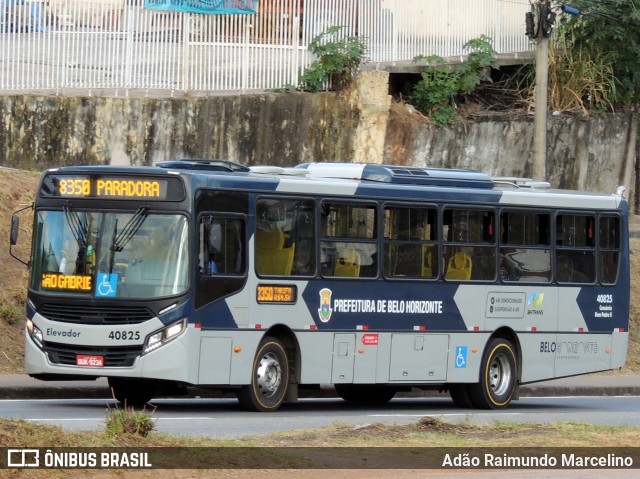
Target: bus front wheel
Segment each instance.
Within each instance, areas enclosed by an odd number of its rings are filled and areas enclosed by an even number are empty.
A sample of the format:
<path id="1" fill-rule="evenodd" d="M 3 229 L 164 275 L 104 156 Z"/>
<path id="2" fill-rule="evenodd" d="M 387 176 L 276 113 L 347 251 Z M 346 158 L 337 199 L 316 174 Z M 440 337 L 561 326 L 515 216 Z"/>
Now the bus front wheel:
<path id="1" fill-rule="evenodd" d="M 484 352 L 480 375 L 480 382 L 469 386 L 470 399 L 476 407 L 484 409 L 501 409 L 507 407 L 511 401 L 516 388 L 517 376 L 517 363 L 515 350 L 513 345 L 510 341 L 499 338 L 493 338 L 488 344 Z"/>
<path id="2" fill-rule="evenodd" d="M 277 410 L 283 404 L 289 381 L 289 365 L 286 351 L 281 341 L 272 337 L 266 337 L 259 346 L 253 363 L 251 383 L 240 388 L 237 394 L 240 405 L 245 409 L 253 411 L 269 412 Z"/>

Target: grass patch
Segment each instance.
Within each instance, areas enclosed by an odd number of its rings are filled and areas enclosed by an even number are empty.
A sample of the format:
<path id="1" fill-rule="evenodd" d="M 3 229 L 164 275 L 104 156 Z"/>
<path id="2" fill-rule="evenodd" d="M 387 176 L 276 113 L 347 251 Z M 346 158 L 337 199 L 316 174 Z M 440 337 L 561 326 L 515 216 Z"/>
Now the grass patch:
<path id="1" fill-rule="evenodd" d="M 155 432 L 150 412 L 115 409 L 106 411 L 109 417 L 103 430 L 90 432 L 66 430 L 57 426 L 45 425 L 23 420 L 0 419 L 0 443 L 7 447 L 118 447 L 247 447 L 251 446 L 278 447 L 322 447 L 326 446 L 345 447 L 387 446 L 426 447 L 479 446 L 515 446 L 574 447 L 594 446 L 637 447 L 640 426 L 629 426 L 593 425 L 579 422 L 531 423 L 499 422 L 484 424 L 475 424 L 467 420 L 459 422 L 448 422 L 436 417 L 424 417 L 411 424 L 406 425 L 374 423 L 360 425 L 336 424 L 328 427 L 312 430 L 296 430 L 230 440 L 219 440 L 181 436 L 173 436 Z M 115 429 L 111 422 L 112 413 L 118 411 Z M 122 416 L 126 418 L 127 426 L 121 425 Z M 146 434 L 138 433 L 142 428 L 148 428 Z"/>
<path id="2" fill-rule="evenodd" d="M 115 409 L 108 408 L 106 420 L 106 434 L 112 438 L 117 438 L 126 435 L 134 435 L 146 438 L 155 428 L 155 422 L 152 417 L 152 412 L 148 412 L 146 408 L 141 411 L 136 410 L 132 407 L 122 407 L 116 406 Z"/>
<path id="3" fill-rule="evenodd" d="M 422 417 L 415 423 L 406 425 L 375 423 L 359 425 L 336 424 L 330 427 L 317 430 L 298 430 L 264 436 L 239 439 L 228 444 L 234 446 L 246 445 L 259 446 L 275 445 L 289 447 L 304 445 L 310 447 L 361 447 L 366 446 L 393 447 L 445 447 L 510 446 L 571 447 L 600 445 L 598 446 L 636 447 L 640 427 L 632 426 L 605 426 L 574 422 L 536 423 L 497 422 L 486 424 L 475 424 L 468 418 L 460 422 L 448 422 L 436 417 Z"/>
<path id="4" fill-rule="evenodd" d="M 13 325 L 19 323 L 24 317 L 24 310 L 12 304 L 8 304 L 0 304 L 0 319 L 4 322 L 9 325 Z"/>

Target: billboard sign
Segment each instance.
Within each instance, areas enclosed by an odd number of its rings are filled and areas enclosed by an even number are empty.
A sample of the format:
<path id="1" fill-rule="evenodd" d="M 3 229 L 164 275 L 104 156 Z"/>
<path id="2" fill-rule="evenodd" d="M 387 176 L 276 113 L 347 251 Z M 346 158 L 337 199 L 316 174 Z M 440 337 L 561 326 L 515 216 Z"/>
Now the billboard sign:
<path id="1" fill-rule="evenodd" d="M 179 11 L 192 13 L 215 14 L 255 14 L 257 11 L 257 4 L 258 0 L 144 0 L 144 7 L 148 9 L 167 11 Z"/>

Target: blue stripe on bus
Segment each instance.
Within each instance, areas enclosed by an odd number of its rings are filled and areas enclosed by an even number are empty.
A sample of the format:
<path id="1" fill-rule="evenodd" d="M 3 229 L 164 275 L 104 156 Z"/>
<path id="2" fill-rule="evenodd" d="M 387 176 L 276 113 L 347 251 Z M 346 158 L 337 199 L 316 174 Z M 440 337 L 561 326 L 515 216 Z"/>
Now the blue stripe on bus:
<path id="1" fill-rule="evenodd" d="M 360 281 L 314 281 L 309 283 L 302 293 L 302 297 L 318 329 L 338 329 L 351 330 L 366 327 L 372 330 L 412 330 L 422 327 L 427 331 L 450 330 L 468 330 L 455 303 L 454 296 L 460 285 L 427 283 L 418 284 L 402 283 L 391 285 L 387 282 L 379 281 L 364 282 Z"/>
<path id="2" fill-rule="evenodd" d="M 619 287 L 593 286 L 582 287 L 577 297 L 576 301 L 581 312 L 589 332 L 611 332 L 617 329 L 622 329 L 628 332 L 629 324 L 629 298 Z"/>

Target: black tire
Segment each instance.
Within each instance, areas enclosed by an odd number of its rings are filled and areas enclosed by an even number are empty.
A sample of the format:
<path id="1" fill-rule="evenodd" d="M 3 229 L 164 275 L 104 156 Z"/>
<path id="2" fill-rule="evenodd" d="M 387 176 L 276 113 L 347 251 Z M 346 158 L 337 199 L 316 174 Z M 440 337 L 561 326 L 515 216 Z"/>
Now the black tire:
<path id="1" fill-rule="evenodd" d="M 289 385 L 289 364 L 286 351 L 282 343 L 277 338 L 266 337 L 259 346 L 253 363 L 251 384 L 241 387 L 238 391 L 237 396 L 242 408 L 252 411 L 269 412 L 276 411 L 283 402 Z"/>
<path id="2" fill-rule="evenodd" d="M 474 404 L 471 397 L 470 386 L 472 385 L 466 384 L 451 384 L 449 387 L 449 392 L 452 399 L 454 403 L 457 407 L 464 408 L 473 408 Z"/>
<path id="3" fill-rule="evenodd" d="M 343 399 L 347 401 L 363 404 L 386 404 L 397 394 L 395 389 L 383 386 L 371 385 L 339 384 L 334 385 L 334 386 L 338 395 Z"/>
<path id="4" fill-rule="evenodd" d="M 127 407 L 141 408 L 154 397 L 158 390 L 158 385 L 155 381 L 136 378 L 125 378 L 109 377 L 108 382 L 109 386 L 115 399 Z"/>
<path id="5" fill-rule="evenodd" d="M 517 378 L 517 361 L 514 347 L 510 341 L 503 339 L 497 338 L 489 341 L 483 355 L 480 374 L 480 382 L 469 386 L 470 397 L 473 403 L 477 408 L 488 409 L 502 409 L 507 407 L 511 401 L 516 388 Z"/>

